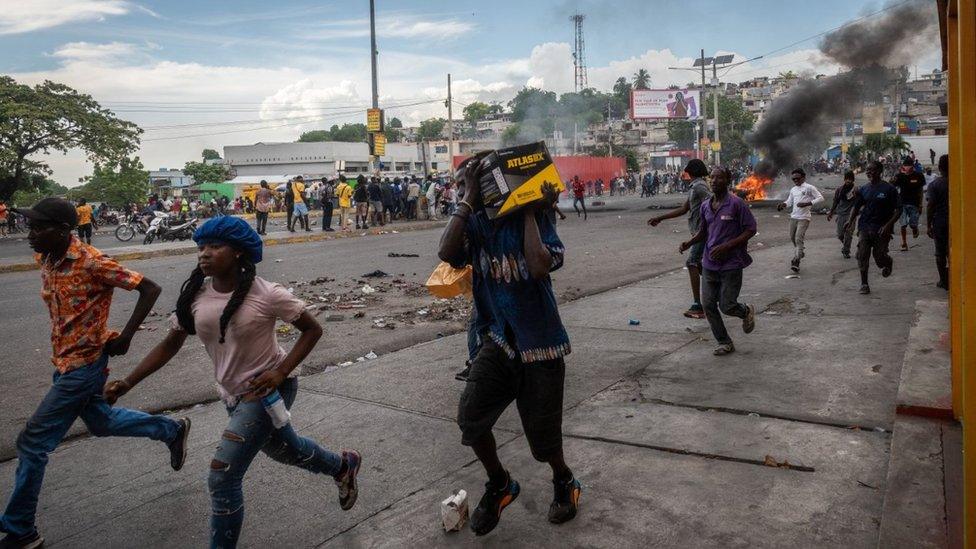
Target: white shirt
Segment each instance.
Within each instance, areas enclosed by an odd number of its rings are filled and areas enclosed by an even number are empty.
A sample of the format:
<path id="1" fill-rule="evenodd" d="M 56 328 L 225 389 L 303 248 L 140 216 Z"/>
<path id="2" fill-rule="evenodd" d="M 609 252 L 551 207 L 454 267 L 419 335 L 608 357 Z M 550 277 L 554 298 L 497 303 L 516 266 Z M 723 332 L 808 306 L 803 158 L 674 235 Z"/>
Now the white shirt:
<path id="1" fill-rule="evenodd" d="M 805 182 L 799 185 L 794 185 L 790 190 L 789 195 L 785 203 L 787 207 L 792 207 L 791 214 L 791 219 L 810 220 L 811 216 L 812 204 L 823 200 L 823 196 L 817 188 Z M 799 203 L 810 202 L 811 206 L 800 207 Z"/>

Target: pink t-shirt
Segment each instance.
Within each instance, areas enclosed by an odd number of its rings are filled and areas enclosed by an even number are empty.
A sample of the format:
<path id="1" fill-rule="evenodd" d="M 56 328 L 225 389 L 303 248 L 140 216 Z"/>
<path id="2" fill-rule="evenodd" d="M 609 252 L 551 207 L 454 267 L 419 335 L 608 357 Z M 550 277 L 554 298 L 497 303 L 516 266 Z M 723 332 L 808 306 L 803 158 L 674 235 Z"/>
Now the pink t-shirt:
<path id="1" fill-rule="evenodd" d="M 276 320 L 292 323 L 299 318 L 304 310 L 306 304 L 278 284 L 256 277 L 246 297 L 231 319 L 225 333 L 225 343 L 220 343 L 219 319 L 232 293 L 221 293 L 214 290 L 208 278 L 192 306 L 196 332 L 213 362 L 218 391 L 225 402 L 234 404 L 238 397 L 249 391 L 248 382 L 257 375 L 267 370 L 277 367 L 286 356 L 285 350 L 277 343 L 275 331 Z M 174 312 L 170 318 L 171 328 L 183 331 Z"/>

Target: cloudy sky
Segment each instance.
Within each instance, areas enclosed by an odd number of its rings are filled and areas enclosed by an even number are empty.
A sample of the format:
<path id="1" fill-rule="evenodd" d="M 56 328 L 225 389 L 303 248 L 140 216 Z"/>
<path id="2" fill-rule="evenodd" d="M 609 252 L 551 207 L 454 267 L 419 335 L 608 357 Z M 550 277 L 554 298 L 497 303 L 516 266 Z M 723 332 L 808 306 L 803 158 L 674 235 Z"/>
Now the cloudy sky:
<path id="1" fill-rule="evenodd" d="M 28 84 L 50 79 L 79 89 L 145 129 L 140 155 L 147 168 L 178 167 L 197 158 L 202 149 L 257 142 L 295 140 L 302 131 L 363 119 L 370 97 L 368 0 L 193 0 L 0 0 L 0 72 Z M 819 34 L 885 7 L 881 2 L 826 0 L 815 2 L 684 0 L 558 0 L 530 2 L 510 0 L 376 0 L 381 106 L 410 126 L 430 116 L 445 116 L 446 73 L 452 73 L 457 101 L 507 101 L 525 84 L 560 92 L 573 90 L 571 13 L 585 13 L 586 56 L 590 86 L 608 90 L 616 78 L 646 67 L 656 88 L 690 81 L 695 75 L 666 67 L 690 66 L 702 47 L 706 53 L 734 53 L 740 61 L 764 54 L 764 59 L 729 70 L 723 81 L 737 81 L 787 70 L 831 74 L 839 70 L 816 51 Z M 57 181 L 71 186 L 91 170 L 79 153 L 49 158 Z M 937 67 L 938 39 L 908 63 L 925 72 Z"/>

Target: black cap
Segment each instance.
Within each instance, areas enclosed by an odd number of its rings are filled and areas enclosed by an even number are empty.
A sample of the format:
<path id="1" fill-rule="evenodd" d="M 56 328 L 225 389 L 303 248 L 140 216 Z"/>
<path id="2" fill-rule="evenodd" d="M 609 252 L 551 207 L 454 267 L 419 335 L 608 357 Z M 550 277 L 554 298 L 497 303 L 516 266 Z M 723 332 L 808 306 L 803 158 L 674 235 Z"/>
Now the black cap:
<path id="1" fill-rule="evenodd" d="M 912 161 L 911 157 L 907 156 L 906 155 L 903 159 L 902 165 L 905 166 L 914 166 L 914 161 Z"/>
<path id="2" fill-rule="evenodd" d="M 74 205 L 66 200 L 54 197 L 49 197 L 41 200 L 31 208 L 16 208 L 12 210 L 32 220 L 47 222 L 64 224 L 72 228 L 77 225 L 77 212 Z"/>

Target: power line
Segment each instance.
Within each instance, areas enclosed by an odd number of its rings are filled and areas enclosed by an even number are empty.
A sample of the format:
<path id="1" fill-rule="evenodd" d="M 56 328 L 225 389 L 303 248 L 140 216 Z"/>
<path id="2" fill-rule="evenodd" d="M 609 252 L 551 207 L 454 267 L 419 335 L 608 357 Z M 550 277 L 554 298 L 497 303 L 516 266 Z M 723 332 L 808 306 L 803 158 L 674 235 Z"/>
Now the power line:
<path id="1" fill-rule="evenodd" d="M 309 115 L 276 118 L 274 119 L 255 119 L 231 121 L 209 122 L 199 123 L 181 124 L 162 126 L 148 126 L 142 129 L 150 131 L 185 128 L 218 126 L 289 121 L 295 121 L 299 119 L 320 118 L 323 114 L 311 114 Z M 390 105 L 385 108 L 392 109 L 434 103 L 442 101 L 441 99 L 433 99 L 425 101 Z M 334 112 L 330 114 L 338 115 L 354 114 L 366 110 L 367 106 L 360 106 L 355 108 L 346 110 L 342 112 Z"/>
<path id="2" fill-rule="evenodd" d="M 173 136 L 151 138 L 142 140 L 142 142 L 149 142 L 200 137 L 204 137 L 237 133 L 242 133 L 293 126 L 300 125 L 312 122 L 338 119 L 344 118 L 350 114 L 356 114 L 365 110 L 358 110 L 350 113 L 335 114 L 328 116 L 319 117 L 309 120 L 302 120 L 295 122 L 250 128 L 239 129 L 205 133 Z M 443 99 L 434 100 L 390 107 L 384 110 L 390 110 L 423 104 L 443 101 Z"/>

